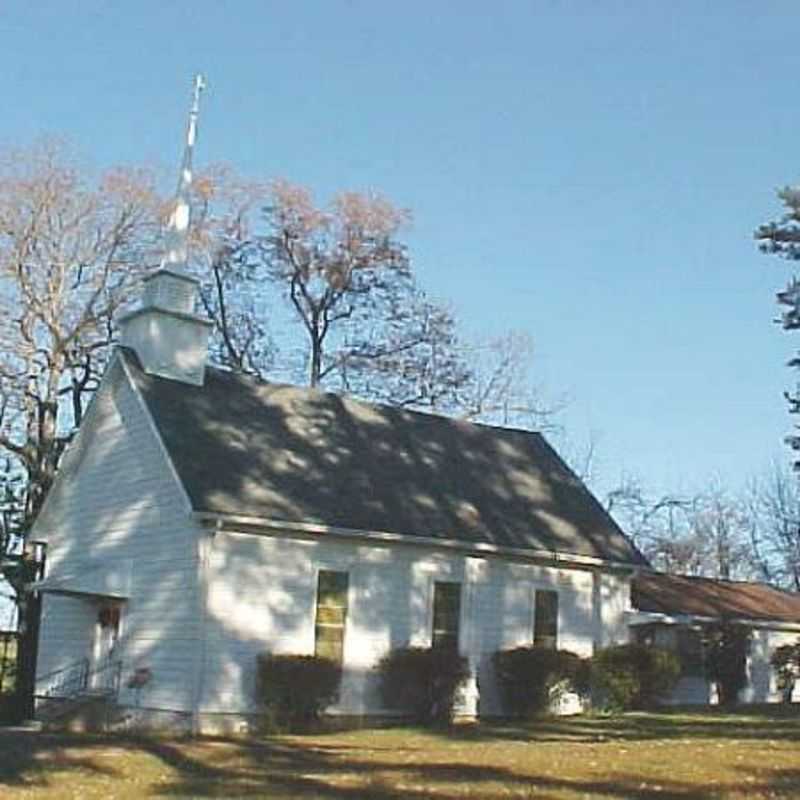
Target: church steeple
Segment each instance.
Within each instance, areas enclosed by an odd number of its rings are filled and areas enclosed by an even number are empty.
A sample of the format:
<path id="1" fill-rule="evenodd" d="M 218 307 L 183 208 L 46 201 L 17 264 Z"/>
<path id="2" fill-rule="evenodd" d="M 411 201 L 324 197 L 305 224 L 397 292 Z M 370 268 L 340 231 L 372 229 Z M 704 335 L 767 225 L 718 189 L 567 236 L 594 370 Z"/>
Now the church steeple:
<path id="1" fill-rule="evenodd" d="M 164 253 L 159 270 L 147 277 L 142 306 L 120 318 L 122 344 L 135 350 L 144 370 L 148 373 L 196 385 L 203 384 L 210 321 L 194 313 L 197 300 L 199 281 L 188 273 L 188 257 L 191 214 L 192 159 L 197 132 L 200 93 L 206 86 L 203 75 L 196 75 L 183 157 L 174 206 L 166 227 L 164 239 Z"/>
<path id="2" fill-rule="evenodd" d="M 190 111 L 183 157 L 176 194 L 174 207 L 168 222 L 165 239 L 165 254 L 161 266 L 180 270 L 185 269 L 188 259 L 188 240 L 191 217 L 191 188 L 193 176 L 192 169 L 193 152 L 197 134 L 200 94 L 206 87 L 205 78 L 199 74 L 195 77 L 192 104 Z"/>

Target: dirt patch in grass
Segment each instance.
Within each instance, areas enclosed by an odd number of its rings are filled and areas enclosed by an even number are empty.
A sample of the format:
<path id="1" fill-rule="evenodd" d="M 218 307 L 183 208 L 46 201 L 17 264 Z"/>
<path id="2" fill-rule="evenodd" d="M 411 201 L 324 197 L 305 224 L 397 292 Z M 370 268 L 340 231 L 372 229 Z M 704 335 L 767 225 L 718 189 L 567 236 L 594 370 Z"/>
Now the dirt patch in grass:
<path id="1" fill-rule="evenodd" d="M 241 740 L 102 737 L 0 732 L 0 798 L 64 797 L 129 799 L 147 797 L 244 798 L 316 798 L 327 800 L 399 800 L 403 798 L 550 798 L 554 800 L 585 798 L 675 798 L 709 800 L 716 798 L 800 798 L 800 718 L 795 714 L 724 715 L 675 713 L 662 715 L 640 714 L 603 718 L 544 719 L 528 725 L 481 725 L 436 732 L 405 728 Z"/>

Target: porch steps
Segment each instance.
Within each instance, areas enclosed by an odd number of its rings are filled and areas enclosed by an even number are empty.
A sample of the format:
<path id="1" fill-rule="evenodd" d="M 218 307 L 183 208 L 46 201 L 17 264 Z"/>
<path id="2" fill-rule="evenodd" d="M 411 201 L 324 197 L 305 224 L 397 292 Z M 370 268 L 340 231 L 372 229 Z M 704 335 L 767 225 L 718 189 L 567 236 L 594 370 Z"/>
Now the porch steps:
<path id="1" fill-rule="evenodd" d="M 44 676 L 37 681 L 37 689 L 42 686 L 36 695 L 35 718 L 45 729 L 74 730 L 104 730 L 108 727 L 119 691 L 122 664 L 118 661 L 109 661 L 90 671 L 88 659 L 83 659 Z"/>
<path id="2" fill-rule="evenodd" d="M 68 697 L 51 697 L 42 699 L 37 702 L 35 723 L 39 723 L 40 729 L 47 730 L 91 731 L 102 730 L 106 728 L 115 703 L 114 693 L 106 690 L 87 690 Z"/>

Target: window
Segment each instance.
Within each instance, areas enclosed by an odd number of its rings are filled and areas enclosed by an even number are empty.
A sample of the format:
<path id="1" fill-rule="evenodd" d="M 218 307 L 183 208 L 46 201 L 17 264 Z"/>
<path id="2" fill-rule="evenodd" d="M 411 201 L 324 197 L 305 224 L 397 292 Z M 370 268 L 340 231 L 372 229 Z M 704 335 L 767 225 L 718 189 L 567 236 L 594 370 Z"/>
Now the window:
<path id="1" fill-rule="evenodd" d="M 535 595 L 534 628 L 533 646 L 543 647 L 549 649 L 557 649 L 558 607 L 558 593 L 550 590 L 536 590 Z"/>
<path id="2" fill-rule="evenodd" d="M 348 573 L 325 570 L 319 570 L 318 580 L 315 629 L 315 655 L 333 660 L 337 663 L 342 664 L 345 626 L 347 613 Z"/>
<path id="3" fill-rule="evenodd" d="M 676 648 L 680 661 L 682 675 L 687 676 L 703 677 L 705 672 L 703 638 L 700 631 L 695 629 L 680 627 L 676 631 L 677 637 Z"/>
<path id="4" fill-rule="evenodd" d="M 637 627 L 635 639 L 638 643 L 664 649 L 676 654 L 680 662 L 682 676 L 704 677 L 705 673 L 705 660 L 703 636 L 699 629 L 673 625 L 654 624 Z"/>
<path id="5" fill-rule="evenodd" d="M 436 582 L 434 586 L 433 615 L 432 646 L 436 648 L 445 648 L 458 651 L 459 640 L 460 606 L 461 584 L 453 582 Z"/>

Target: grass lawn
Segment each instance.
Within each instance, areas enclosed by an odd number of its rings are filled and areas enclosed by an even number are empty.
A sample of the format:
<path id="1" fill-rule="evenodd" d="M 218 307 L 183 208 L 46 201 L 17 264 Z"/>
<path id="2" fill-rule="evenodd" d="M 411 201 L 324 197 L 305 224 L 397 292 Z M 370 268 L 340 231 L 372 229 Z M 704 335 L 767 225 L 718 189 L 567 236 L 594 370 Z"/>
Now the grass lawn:
<path id="1" fill-rule="evenodd" d="M 203 739 L 195 740 L 31 733 L 0 729 L 0 798 L 122 798 L 169 797 L 317 798 L 328 800 L 400 800 L 404 798 L 564 798 L 739 798 L 800 798 L 800 715 L 776 708 L 769 714 L 736 715 L 692 714 L 632 714 L 614 718 L 579 718 L 543 720 L 526 726 L 482 725 L 437 732 L 402 728 L 252 739 Z"/>

